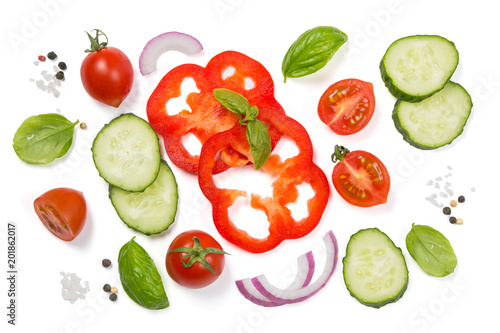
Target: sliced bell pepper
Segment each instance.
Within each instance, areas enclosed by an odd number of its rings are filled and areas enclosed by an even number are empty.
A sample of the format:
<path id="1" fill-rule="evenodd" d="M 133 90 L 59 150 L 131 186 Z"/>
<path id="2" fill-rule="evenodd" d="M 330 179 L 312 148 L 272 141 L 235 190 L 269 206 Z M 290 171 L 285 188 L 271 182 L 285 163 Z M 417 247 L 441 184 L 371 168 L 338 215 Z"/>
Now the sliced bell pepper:
<path id="1" fill-rule="evenodd" d="M 250 202 L 251 208 L 265 211 L 269 224 L 269 234 L 264 238 L 256 238 L 249 235 L 246 231 L 239 228 L 232 222 L 229 216 L 229 209 L 239 197 L 248 195 L 246 191 L 234 189 L 218 188 L 215 182 L 212 170 L 216 165 L 216 159 L 220 151 L 230 148 L 252 160 L 250 149 L 243 125 L 237 123 L 229 130 L 217 134 L 208 139 L 201 149 L 198 176 L 200 188 L 212 205 L 213 220 L 218 231 L 226 240 L 247 251 L 254 253 L 261 253 L 266 252 L 278 246 L 283 240 L 300 238 L 308 234 L 318 225 L 329 199 L 329 185 L 326 175 L 313 161 L 313 150 L 309 135 L 303 126 L 295 120 L 272 108 L 259 108 L 260 120 L 277 130 L 282 135 L 294 141 L 298 149 L 298 154 L 283 161 L 279 155 L 272 153 L 267 161 L 258 172 L 266 172 L 274 177 L 272 197 L 262 197 L 252 192 Z M 308 183 L 314 191 L 314 196 L 308 200 L 308 216 L 298 221 L 293 218 L 290 210 L 287 205 L 296 201 L 299 195 L 297 186 L 304 183 Z"/>
<path id="2" fill-rule="evenodd" d="M 174 68 L 164 76 L 150 97 L 147 104 L 147 114 L 149 123 L 158 134 L 163 137 L 166 152 L 172 162 L 180 168 L 192 173 L 198 173 L 199 155 L 191 155 L 183 144 L 183 138 L 191 133 L 203 144 L 208 138 L 217 133 L 230 129 L 238 120 L 238 116 L 224 108 L 213 96 L 213 88 L 225 88 L 238 92 L 247 98 L 251 104 L 260 107 L 271 107 L 284 113 L 283 109 L 274 97 L 274 84 L 271 76 L 264 66 L 250 57 L 235 51 L 225 51 L 213 57 L 205 67 L 193 64 L 184 64 Z M 199 91 L 189 94 L 185 101 L 191 110 L 184 110 L 176 114 L 169 114 L 166 105 L 170 99 L 181 96 L 181 85 L 185 78 L 193 78 Z M 232 166 L 245 165 L 249 160 L 233 151 L 229 150 L 223 152 L 217 160 L 213 173 L 218 173 Z M 273 148 L 280 139 L 279 133 L 271 128 L 269 132 Z"/>

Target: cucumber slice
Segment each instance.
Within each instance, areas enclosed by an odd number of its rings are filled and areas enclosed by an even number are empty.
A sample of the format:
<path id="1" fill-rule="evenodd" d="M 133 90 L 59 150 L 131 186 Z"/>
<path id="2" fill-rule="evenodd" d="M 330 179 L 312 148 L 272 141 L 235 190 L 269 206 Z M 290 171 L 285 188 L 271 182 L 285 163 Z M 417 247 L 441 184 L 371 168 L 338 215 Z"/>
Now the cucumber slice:
<path id="1" fill-rule="evenodd" d="M 421 102 L 413 103 L 398 100 L 395 105 L 392 116 L 396 127 L 403 136 L 404 140 L 416 147 L 422 149 L 435 149 L 445 145 L 449 144 L 462 133 L 472 109 L 472 102 L 471 97 L 465 89 L 459 84 L 449 81 L 447 85 L 439 92 Z"/>
<path id="2" fill-rule="evenodd" d="M 159 172 L 161 157 L 158 137 L 147 121 L 133 114 L 130 113 L 119 116 L 103 127 L 94 140 L 92 150 L 94 163 L 101 177 L 105 179 L 108 183 L 127 191 L 143 191 L 154 182 Z"/>
<path id="3" fill-rule="evenodd" d="M 174 222 L 177 210 L 178 200 L 178 193 L 176 179 L 170 168 L 165 161 L 162 161 L 158 176 L 154 182 L 142 192 L 129 192 L 112 185 L 109 188 L 109 196 L 114 207 L 120 218 L 127 226 L 147 235 L 157 234 L 163 232 Z"/>
<path id="4" fill-rule="evenodd" d="M 405 259 L 400 248 L 396 247 L 392 241 L 387 235 L 376 228 L 362 229 L 350 237 L 346 251 L 346 255 L 343 259 L 343 274 L 345 284 L 350 294 L 363 304 L 375 308 L 379 308 L 400 299 L 406 290 L 408 285 L 408 271 Z"/>
<path id="5" fill-rule="evenodd" d="M 397 98 L 412 102 L 420 101 L 432 95 L 442 89 L 451 77 L 458 65 L 459 59 L 459 55 L 454 43 L 440 36 L 434 35 L 416 35 L 398 39 L 390 45 L 382 59 L 380 66 L 381 75 L 383 80 L 391 93 Z"/>

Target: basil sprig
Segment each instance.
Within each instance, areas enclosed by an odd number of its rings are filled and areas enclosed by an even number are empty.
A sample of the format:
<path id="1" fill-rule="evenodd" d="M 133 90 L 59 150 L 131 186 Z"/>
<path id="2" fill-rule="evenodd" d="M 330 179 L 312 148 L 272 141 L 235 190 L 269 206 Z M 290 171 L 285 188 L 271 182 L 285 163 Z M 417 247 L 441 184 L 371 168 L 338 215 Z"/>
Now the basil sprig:
<path id="1" fill-rule="evenodd" d="M 457 263 L 457 258 L 451 245 L 447 238 L 440 232 L 429 226 L 419 225 L 413 224 L 411 229 L 406 238 L 406 246 L 410 254 L 424 272 L 432 276 L 443 277 L 453 273 Z"/>
<path id="2" fill-rule="evenodd" d="M 143 307 L 154 310 L 163 309 L 169 306 L 169 302 L 159 273 L 152 259 L 144 249 L 135 241 L 133 237 L 130 241 L 123 245 L 119 252 L 118 262 L 120 279 L 124 290 L 130 298 Z"/>
<path id="3" fill-rule="evenodd" d="M 74 126 L 80 121 L 72 122 L 61 115 L 54 113 L 50 113 L 28 117 L 21 125 L 16 132 L 13 139 L 13 148 L 20 159 L 28 163 L 35 164 L 47 164 L 60 157 L 66 154 L 72 144 L 74 133 Z"/>
<path id="4" fill-rule="evenodd" d="M 288 77 L 292 78 L 296 78 L 308 75 L 316 72 L 322 68 L 328 63 L 339 48 L 346 42 L 348 38 L 346 34 L 337 28 L 329 26 L 319 26 L 306 31 L 302 34 L 298 38 L 290 47 L 285 56 L 282 63 L 282 72 L 284 76 L 284 83 Z"/>
<path id="5" fill-rule="evenodd" d="M 262 122 L 256 118 L 259 112 L 258 108 L 255 106 L 251 106 L 246 98 L 240 94 L 231 90 L 221 88 L 213 90 L 214 97 L 225 107 L 238 115 L 240 124 L 245 125 L 246 127 L 246 135 L 250 146 L 251 152 L 254 162 L 254 166 L 256 170 L 260 169 L 268 159 L 271 153 L 272 149 L 271 141 L 267 127 Z"/>

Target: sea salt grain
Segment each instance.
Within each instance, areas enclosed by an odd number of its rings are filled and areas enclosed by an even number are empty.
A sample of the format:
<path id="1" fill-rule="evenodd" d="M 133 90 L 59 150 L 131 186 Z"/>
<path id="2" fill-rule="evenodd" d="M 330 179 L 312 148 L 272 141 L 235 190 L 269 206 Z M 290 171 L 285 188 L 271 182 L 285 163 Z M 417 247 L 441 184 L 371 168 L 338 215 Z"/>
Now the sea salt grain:
<path id="1" fill-rule="evenodd" d="M 64 277 L 61 281 L 62 287 L 62 296 L 64 300 L 68 301 L 73 304 L 75 302 L 79 299 L 85 299 L 85 294 L 90 290 L 88 281 L 84 282 L 85 286 L 81 286 L 81 278 L 74 273 L 69 273 L 59 272 Z"/>
<path id="2" fill-rule="evenodd" d="M 426 197 L 425 199 L 435 206 L 440 208 L 444 206 L 445 205 L 441 204 L 435 199 L 435 195 L 431 195 L 433 196 Z"/>

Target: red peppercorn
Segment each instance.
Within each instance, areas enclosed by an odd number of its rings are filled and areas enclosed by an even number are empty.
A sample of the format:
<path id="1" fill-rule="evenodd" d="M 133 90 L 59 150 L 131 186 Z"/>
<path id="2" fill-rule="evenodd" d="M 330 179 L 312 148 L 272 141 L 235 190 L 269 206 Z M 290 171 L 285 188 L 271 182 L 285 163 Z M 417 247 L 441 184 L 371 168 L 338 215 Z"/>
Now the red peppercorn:
<path id="1" fill-rule="evenodd" d="M 46 57 L 42 55 L 39 55 L 38 58 L 38 60 L 43 62 L 44 61 L 46 60 Z"/>

